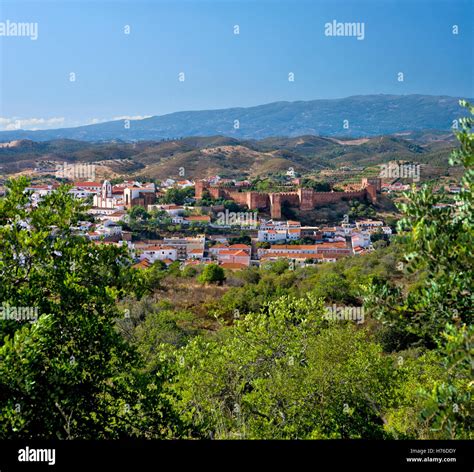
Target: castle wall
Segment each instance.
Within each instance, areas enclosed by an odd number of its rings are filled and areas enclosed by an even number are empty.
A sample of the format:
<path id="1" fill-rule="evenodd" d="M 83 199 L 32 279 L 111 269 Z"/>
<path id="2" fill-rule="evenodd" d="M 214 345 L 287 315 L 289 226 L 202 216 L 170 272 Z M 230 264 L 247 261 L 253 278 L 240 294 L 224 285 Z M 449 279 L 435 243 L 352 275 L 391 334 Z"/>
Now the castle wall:
<path id="1" fill-rule="evenodd" d="M 380 179 L 371 179 L 363 178 L 361 184 L 361 189 L 356 191 L 344 192 L 317 192 L 312 189 L 299 189 L 295 192 L 270 193 L 249 191 L 251 192 L 242 192 L 235 190 L 235 187 L 220 187 L 209 186 L 203 181 L 196 182 L 195 195 L 197 199 L 202 198 L 204 189 L 207 189 L 212 198 L 218 199 L 223 198 L 235 201 L 238 205 L 247 206 L 250 210 L 270 208 L 271 217 L 277 219 L 281 218 L 281 206 L 285 202 L 291 206 L 300 208 L 304 212 L 326 204 L 355 199 L 367 199 L 374 204 L 377 200 L 377 194 L 380 190 L 381 186 Z"/>
<path id="2" fill-rule="evenodd" d="M 221 198 L 222 192 L 220 188 L 216 187 L 209 187 L 207 189 L 210 195 L 213 199 L 217 199 Z"/>
<path id="3" fill-rule="evenodd" d="M 299 195 L 297 192 L 289 192 L 285 193 L 269 193 L 270 201 L 270 214 L 273 219 L 281 219 L 281 207 L 284 202 L 294 207 L 298 207 L 300 202 Z"/>
<path id="4" fill-rule="evenodd" d="M 314 192 L 312 196 L 312 208 L 329 203 L 334 203 L 347 200 L 356 199 L 362 199 L 366 197 L 366 189 L 363 189 L 359 191 L 345 192 Z"/>

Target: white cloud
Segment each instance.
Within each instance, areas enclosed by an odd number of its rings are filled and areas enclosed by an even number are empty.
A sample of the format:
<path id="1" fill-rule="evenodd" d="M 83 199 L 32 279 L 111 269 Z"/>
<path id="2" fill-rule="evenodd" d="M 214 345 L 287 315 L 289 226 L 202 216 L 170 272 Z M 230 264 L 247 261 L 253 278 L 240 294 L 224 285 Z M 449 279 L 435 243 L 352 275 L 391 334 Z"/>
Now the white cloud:
<path id="1" fill-rule="evenodd" d="M 148 118 L 149 118 L 153 115 L 138 115 L 134 116 L 124 115 L 126 116 L 121 116 L 113 117 L 112 120 L 142 120 Z"/>
<path id="2" fill-rule="evenodd" d="M 93 119 L 89 120 L 88 124 L 95 124 L 102 123 L 108 121 L 109 121 L 109 120 L 97 118 L 91 118 Z"/>
<path id="3" fill-rule="evenodd" d="M 36 118 L 0 117 L 0 131 L 31 130 L 42 130 L 59 128 L 72 127 L 95 124 L 118 120 L 140 120 L 149 118 L 153 115 L 124 115 L 111 118 L 96 118 L 96 117 L 84 120 L 67 120 L 63 117 L 43 118 Z"/>
<path id="4" fill-rule="evenodd" d="M 61 127 L 65 121 L 65 117 L 43 118 L 25 118 L 11 117 L 13 118 L 0 117 L 0 130 L 10 131 L 22 129 L 45 129 Z"/>

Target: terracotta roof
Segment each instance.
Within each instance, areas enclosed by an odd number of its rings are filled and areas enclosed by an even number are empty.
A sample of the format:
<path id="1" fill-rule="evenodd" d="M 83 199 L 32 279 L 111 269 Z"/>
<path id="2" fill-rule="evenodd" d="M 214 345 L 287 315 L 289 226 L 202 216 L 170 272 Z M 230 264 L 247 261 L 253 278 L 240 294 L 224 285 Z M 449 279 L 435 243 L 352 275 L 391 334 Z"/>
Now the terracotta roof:
<path id="1" fill-rule="evenodd" d="M 224 244 L 220 243 L 218 243 L 211 247 L 211 249 L 217 249 L 224 248 L 228 248 L 228 246 Z"/>
<path id="2" fill-rule="evenodd" d="M 323 259 L 323 255 L 321 254 L 303 254 L 281 253 L 268 253 L 263 255 L 262 254 L 261 259 L 273 258 L 280 258 L 301 259 Z"/>
<path id="3" fill-rule="evenodd" d="M 250 250 L 251 249 L 250 246 L 243 244 L 234 244 L 228 247 L 231 249 L 246 249 Z"/>
<path id="4" fill-rule="evenodd" d="M 190 221 L 210 221 L 210 216 L 206 215 L 201 215 L 203 216 L 190 216 L 185 218 L 185 220 Z"/>
<path id="5" fill-rule="evenodd" d="M 312 249 L 316 250 L 317 246 L 322 246 L 320 245 L 271 245 L 271 249 L 290 249 L 295 250 Z"/>
<path id="6" fill-rule="evenodd" d="M 219 255 L 228 255 L 241 256 L 245 256 L 249 257 L 249 254 L 246 252 L 240 249 L 227 249 L 229 250 L 224 250 L 220 251 Z"/>
<path id="7" fill-rule="evenodd" d="M 243 269 L 249 267 L 245 264 L 239 263 L 231 263 L 225 262 L 220 265 L 222 268 L 231 270 L 236 269 Z"/>
<path id="8" fill-rule="evenodd" d="M 184 262 L 185 266 L 190 265 L 207 265 L 212 263 L 212 261 L 205 261 L 193 259 L 188 259 Z"/>
<path id="9" fill-rule="evenodd" d="M 338 241 L 337 242 L 323 243 L 317 245 L 318 248 L 325 248 L 329 249 L 334 248 L 347 248 L 346 242 Z"/>
<path id="10" fill-rule="evenodd" d="M 148 262 L 149 261 L 145 259 L 133 265 L 132 267 L 138 269 L 144 269 L 148 268 L 151 264 Z"/>
<path id="11" fill-rule="evenodd" d="M 101 187 L 102 184 L 99 182 L 75 182 L 73 185 L 76 187 Z"/>

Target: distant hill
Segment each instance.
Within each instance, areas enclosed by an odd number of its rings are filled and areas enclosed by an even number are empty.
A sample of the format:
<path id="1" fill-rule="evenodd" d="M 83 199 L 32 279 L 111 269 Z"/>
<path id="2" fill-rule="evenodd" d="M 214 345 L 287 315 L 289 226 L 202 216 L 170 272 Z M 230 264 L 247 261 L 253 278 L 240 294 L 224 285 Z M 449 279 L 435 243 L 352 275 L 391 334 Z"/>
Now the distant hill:
<path id="1" fill-rule="evenodd" d="M 416 140 L 409 133 L 402 137 L 395 135 L 358 139 L 348 139 L 340 136 L 330 137 L 301 136 L 292 138 L 266 138 L 262 140 L 247 140 L 221 136 L 184 138 L 179 140 L 161 141 L 143 141 L 135 143 L 117 142 L 95 143 L 71 140 L 57 140 L 41 142 L 22 140 L 0 146 L 0 175 L 16 173 L 50 165 L 53 170 L 55 162 L 94 163 L 102 175 L 157 178 L 179 178 L 180 168 L 184 169 L 186 178 L 200 178 L 216 174 L 229 177 L 243 176 L 252 177 L 288 170 L 291 166 L 296 172 L 306 173 L 318 170 L 349 166 L 367 167 L 398 159 L 428 164 L 437 167 L 447 168 L 449 154 L 455 144 L 450 134 L 429 131 L 416 133 Z"/>
<path id="2" fill-rule="evenodd" d="M 446 96 L 412 95 L 367 95 L 336 99 L 288 102 L 277 102 L 253 107 L 198 111 L 184 111 L 132 121 L 128 130 L 123 120 L 72 128 L 33 131 L 21 130 L 0 132 L 0 142 L 25 139 L 40 141 L 67 139 L 95 141 L 125 140 L 123 141 L 174 139 L 182 137 L 223 135 L 240 139 L 261 139 L 274 136 L 294 137 L 303 135 L 357 137 L 366 137 L 424 130 L 449 130 L 454 120 L 465 114 L 458 104 L 459 98 Z"/>

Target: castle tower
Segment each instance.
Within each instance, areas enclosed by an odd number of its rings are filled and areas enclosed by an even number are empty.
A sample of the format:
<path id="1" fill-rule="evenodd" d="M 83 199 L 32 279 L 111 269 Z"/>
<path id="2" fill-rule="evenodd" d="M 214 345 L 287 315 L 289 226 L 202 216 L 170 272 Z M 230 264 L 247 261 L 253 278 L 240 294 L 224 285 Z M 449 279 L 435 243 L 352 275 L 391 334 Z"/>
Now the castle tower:
<path id="1" fill-rule="evenodd" d="M 270 199 L 270 208 L 271 218 L 274 219 L 281 219 L 281 197 L 279 194 L 275 193 L 271 193 L 270 195 L 269 193 Z"/>
<path id="2" fill-rule="evenodd" d="M 381 179 L 379 178 L 362 178 L 361 184 L 362 188 L 366 187 L 370 185 L 374 186 L 377 193 L 381 193 Z"/>
<path id="3" fill-rule="evenodd" d="M 313 208 L 313 190 L 311 189 L 304 189 L 300 188 L 299 190 L 298 188 L 298 195 L 300 208 L 302 211 L 306 211 L 314 209 Z"/>
<path id="4" fill-rule="evenodd" d="M 377 201 L 377 188 L 376 186 L 372 184 L 368 184 L 365 188 L 368 199 L 371 203 L 376 203 Z"/>
<path id="5" fill-rule="evenodd" d="M 205 183 L 204 181 L 196 181 L 195 184 L 195 198 L 198 199 L 202 199 L 204 189 L 206 188 Z"/>

